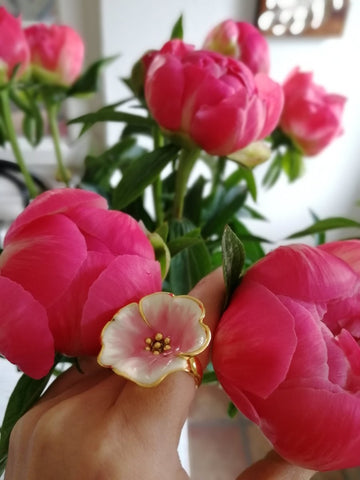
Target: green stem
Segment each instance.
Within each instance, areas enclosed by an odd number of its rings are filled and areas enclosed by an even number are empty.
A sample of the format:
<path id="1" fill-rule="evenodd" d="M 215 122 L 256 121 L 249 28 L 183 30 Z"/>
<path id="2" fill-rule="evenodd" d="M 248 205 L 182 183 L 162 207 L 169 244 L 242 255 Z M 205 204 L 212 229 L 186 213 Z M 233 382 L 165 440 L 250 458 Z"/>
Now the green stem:
<path id="1" fill-rule="evenodd" d="M 153 198 L 155 213 L 156 223 L 159 227 L 164 221 L 164 213 L 162 205 L 162 181 L 159 175 L 154 182 L 152 186 Z M 159 148 L 164 145 L 164 139 L 158 126 L 156 126 L 153 131 L 154 149 Z"/>
<path id="2" fill-rule="evenodd" d="M 9 94 L 8 90 L 5 88 L 0 91 L 1 110 L 3 115 L 3 119 L 8 138 L 16 161 L 19 168 L 23 176 L 25 184 L 28 190 L 29 194 L 31 198 L 35 198 L 39 192 L 27 168 L 21 151 L 19 146 L 15 129 L 11 113 Z"/>
<path id="3" fill-rule="evenodd" d="M 174 217 L 177 219 L 181 219 L 183 215 L 184 200 L 185 198 L 187 183 L 188 180 L 193 167 L 199 155 L 199 149 L 188 150 L 184 148 L 181 152 L 178 168 L 176 175 L 175 193 L 174 204 Z"/>
<path id="4" fill-rule="evenodd" d="M 47 114 L 48 116 L 50 131 L 52 137 L 58 169 L 61 181 L 63 181 L 67 187 L 69 183 L 70 178 L 66 169 L 63 162 L 62 154 L 60 146 L 60 137 L 57 118 L 58 114 L 58 104 L 50 101 L 46 101 Z"/>

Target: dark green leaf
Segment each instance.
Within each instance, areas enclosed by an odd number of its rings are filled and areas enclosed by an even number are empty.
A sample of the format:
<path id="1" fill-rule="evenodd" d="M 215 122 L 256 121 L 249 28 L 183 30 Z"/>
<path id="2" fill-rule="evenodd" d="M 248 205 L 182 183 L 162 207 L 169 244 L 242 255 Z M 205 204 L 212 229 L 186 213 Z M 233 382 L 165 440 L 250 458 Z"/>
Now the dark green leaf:
<path id="1" fill-rule="evenodd" d="M 237 407 L 231 402 L 229 402 L 227 411 L 228 415 L 230 418 L 234 418 L 237 415 L 238 411 Z"/>
<path id="2" fill-rule="evenodd" d="M 202 383 L 206 384 L 209 383 L 213 383 L 218 381 L 216 374 L 214 371 L 206 371 L 203 376 Z"/>
<path id="3" fill-rule="evenodd" d="M 153 120 L 147 117 L 126 112 L 115 111 L 111 110 L 103 109 L 96 112 L 92 113 L 81 116 L 76 118 L 69 121 L 68 124 L 82 123 L 84 124 L 81 131 L 81 134 L 85 133 L 88 130 L 97 122 L 121 122 L 126 124 L 130 124 L 139 127 L 152 128 L 154 124 Z"/>
<path id="4" fill-rule="evenodd" d="M 85 95 L 93 93 L 97 91 L 99 87 L 99 79 L 101 71 L 104 66 L 109 64 L 118 58 L 118 54 L 110 57 L 104 58 L 97 61 L 90 65 L 89 67 L 79 78 L 72 86 L 69 90 L 67 94 L 69 96 L 74 96 Z"/>
<path id="5" fill-rule="evenodd" d="M 210 205 L 207 208 L 205 212 L 205 223 L 202 230 L 202 235 L 206 238 L 215 233 L 220 235 L 227 223 L 231 220 L 234 215 L 238 214 L 239 210 L 244 204 L 247 194 L 247 190 L 245 186 L 238 185 L 226 191 L 223 187 L 219 186 L 215 193 Z"/>
<path id="6" fill-rule="evenodd" d="M 37 110 L 37 115 L 35 109 L 32 114 L 25 114 L 23 120 L 23 131 L 26 138 L 30 144 L 35 147 L 39 144 L 43 136 L 43 121 L 41 115 Z"/>
<path id="7" fill-rule="evenodd" d="M 282 155 L 282 167 L 287 175 L 290 182 L 292 182 L 299 178 L 304 172 L 304 168 L 303 155 L 298 149 L 294 148 L 288 148 L 286 152 Z"/>
<path id="8" fill-rule="evenodd" d="M 181 251 L 192 246 L 202 242 L 203 241 L 201 237 L 199 228 L 195 228 L 189 232 L 168 242 L 168 246 L 170 253 L 172 257 L 179 253 Z"/>
<path id="9" fill-rule="evenodd" d="M 356 221 L 347 218 L 341 217 L 329 217 L 329 218 L 317 221 L 309 227 L 300 231 L 296 232 L 288 237 L 289 239 L 293 239 L 309 235 L 317 234 L 323 232 L 330 230 L 344 228 L 360 228 L 360 223 Z"/>
<path id="10" fill-rule="evenodd" d="M 264 257 L 265 253 L 260 243 L 271 243 L 270 241 L 264 238 L 254 235 L 246 228 L 244 224 L 237 219 L 233 219 L 230 223 L 230 227 L 241 241 L 244 247 L 246 254 L 246 260 L 245 258 L 246 267 L 250 266 L 263 257 Z"/>
<path id="11" fill-rule="evenodd" d="M 269 188 L 270 188 L 276 183 L 280 176 L 282 171 L 282 166 L 281 162 L 282 158 L 282 155 L 278 153 L 271 162 L 268 168 L 262 181 L 263 186 Z"/>
<path id="12" fill-rule="evenodd" d="M 235 288 L 238 286 L 244 265 L 245 261 L 245 251 L 243 245 L 239 239 L 229 226 L 226 226 L 222 238 L 223 269 L 226 291 L 226 300 L 225 304 L 227 304 Z"/>
<path id="13" fill-rule="evenodd" d="M 250 194 L 255 202 L 257 198 L 257 191 L 256 182 L 252 170 L 241 166 L 236 170 L 225 180 L 224 185 L 227 190 L 233 187 L 238 184 L 241 180 L 245 181 Z"/>
<path id="14" fill-rule="evenodd" d="M 206 179 L 201 175 L 192 186 L 188 190 L 185 197 L 184 208 L 184 216 L 190 220 L 196 225 L 200 225 L 201 219 L 202 205 L 202 201 L 204 189 L 206 183 Z"/>
<path id="15" fill-rule="evenodd" d="M 324 244 L 326 241 L 326 232 L 320 232 L 316 234 L 314 234 L 314 235 L 317 246 L 318 245 Z M 314 212 L 310 210 L 310 213 L 312 217 L 315 222 L 318 222 L 320 219 Z"/>
<path id="16" fill-rule="evenodd" d="M 123 177 L 114 191 L 113 202 L 115 208 L 121 210 L 142 194 L 147 186 L 153 183 L 165 166 L 176 158 L 180 147 L 170 144 L 144 155 L 134 160 L 125 171 Z"/>
<path id="17" fill-rule="evenodd" d="M 40 397 L 49 381 L 51 375 L 51 371 L 48 375 L 39 380 L 34 380 L 23 373 L 10 397 L 5 413 L 1 429 L 0 442 L 0 463 L 1 467 L 5 467 L 7 455 L 9 440 L 11 432 L 15 424 L 20 417 L 33 406 Z M 2 473 L 0 469 L 0 474 Z"/>
<path id="18" fill-rule="evenodd" d="M 183 28 L 183 17 L 182 14 L 176 22 L 172 30 L 170 39 L 178 39 L 182 40 L 184 35 Z"/>
<path id="19" fill-rule="evenodd" d="M 199 243 L 183 250 L 173 257 L 171 261 L 169 274 L 167 278 L 168 282 L 166 286 L 172 292 L 176 294 L 186 294 L 194 287 L 197 282 L 211 271 L 211 259 L 207 248 L 203 239 Z M 194 230 L 194 225 L 187 219 L 173 221 L 170 223 L 169 238 L 172 241 L 179 237 L 181 237 Z"/>
<path id="20" fill-rule="evenodd" d="M 249 205 L 244 205 L 241 210 L 240 212 L 240 216 L 243 217 L 247 217 L 259 220 L 266 221 L 267 221 L 267 218 L 262 214 L 253 208 L 248 206 Z"/>

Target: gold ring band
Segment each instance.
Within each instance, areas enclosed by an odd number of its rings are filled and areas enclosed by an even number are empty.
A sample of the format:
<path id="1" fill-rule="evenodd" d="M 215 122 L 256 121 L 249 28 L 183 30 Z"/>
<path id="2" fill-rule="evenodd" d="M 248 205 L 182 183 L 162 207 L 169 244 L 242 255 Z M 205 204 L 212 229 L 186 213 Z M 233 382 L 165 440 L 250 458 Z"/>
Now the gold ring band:
<path id="1" fill-rule="evenodd" d="M 202 381 L 203 373 L 202 365 L 196 356 L 192 357 L 189 357 L 188 359 L 186 372 L 193 376 L 195 383 L 196 387 L 199 387 Z"/>

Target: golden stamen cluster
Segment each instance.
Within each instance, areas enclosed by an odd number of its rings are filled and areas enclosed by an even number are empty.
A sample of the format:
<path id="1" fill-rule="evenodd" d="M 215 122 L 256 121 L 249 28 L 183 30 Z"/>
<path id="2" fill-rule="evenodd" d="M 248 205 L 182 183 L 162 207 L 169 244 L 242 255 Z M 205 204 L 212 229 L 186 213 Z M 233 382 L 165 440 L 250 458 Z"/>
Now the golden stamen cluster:
<path id="1" fill-rule="evenodd" d="M 158 355 L 162 353 L 166 352 L 172 349 L 170 344 L 171 342 L 170 337 L 165 337 L 165 339 L 163 334 L 159 332 L 152 338 L 148 336 L 145 340 L 145 350 L 152 352 L 154 355 Z"/>

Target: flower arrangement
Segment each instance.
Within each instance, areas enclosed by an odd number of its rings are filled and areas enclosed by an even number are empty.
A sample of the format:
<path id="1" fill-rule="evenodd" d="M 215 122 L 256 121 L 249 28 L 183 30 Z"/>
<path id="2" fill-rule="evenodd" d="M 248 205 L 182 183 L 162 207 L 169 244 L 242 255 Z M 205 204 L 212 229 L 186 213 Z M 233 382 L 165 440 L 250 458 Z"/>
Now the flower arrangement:
<path id="1" fill-rule="evenodd" d="M 58 366 L 82 355 L 98 356 L 99 363 L 142 386 L 155 386 L 172 371 L 187 370 L 198 382 L 203 377 L 195 358 L 211 341 L 202 303 L 187 294 L 196 283 L 221 264 L 228 293 L 223 315 L 213 340 L 213 365 L 204 374 L 204 381 L 218 379 L 237 408 L 258 425 L 283 457 L 304 467 L 319 470 L 347 468 L 358 465 L 359 441 L 358 425 L 359 357 L 359 241 L 323 242 L 317 248 L 299 244 L 278 248 L 265 256 L 262 239 L 250 233 L 241 219 L 242 212 L 261 219 L 261 215 L 246 204 L 249 197 L 256 199 L 256 182 L 252 171 L 258 163 L 270 162 L 264 182 L 272 187 L 283 170 L 292 182 L 301 174 L 304 157 L 316 155 L 342 133 L 343 96 L 331 94 L 312 81 L 312 73 L 293 70 L 281 86 L 270 77 L 270 52 L 265 38 L 250 23 L 228 20 L 213 28 L 199 50 L 183 41 L 181 17 L 174 27 L 169 41 L 159 49 L 148 50 L 135 65 L 127 82 L 133 98 L 71 120 L 87 132 L 96 122 L 117 121 L 124 126 L 119 141 L 98 156 L 88 155 L 84 160 L 84 173 L 77 187 L 69 187 L 70 175 L 63 165 L 58 138 L 57 114 L 67 97 L 95 92 L 99 72 L 108 59 L 101 59 L 81 74 L 84 51 L 82 39 L 70 27 L 37 24 L 24 30 L 19 20 L 0 7 L 0 142 L 10 144 L 32 200 L 7 231 L 0 259 L 0 354 L 24 372 L 9 402 L 0 436 L 0 465 L 5 468 L 10 433 L 16 420 L 40 397 Z M 39 109 L 45 105 L 63 187 L 40 193 L 26 165 L 16 137 L 9 104 L 14 103 L 24 112 L 23 134 L 35 147 L 44 133 Z M 294 234 L 294 238 L 308 233 L 322 235 L 329 228 L 353 226 L 357 223 L 346 219 L 317 220 L 308 230 Z M 208 178 L 194 168 L 200 163 L 208 170 Z M 113 173 L 120 173 L 120 180 L 114 184 Z M 152 192 L 151 206 L 145 192 Z"/>

